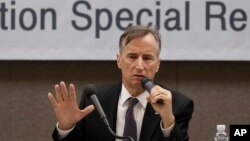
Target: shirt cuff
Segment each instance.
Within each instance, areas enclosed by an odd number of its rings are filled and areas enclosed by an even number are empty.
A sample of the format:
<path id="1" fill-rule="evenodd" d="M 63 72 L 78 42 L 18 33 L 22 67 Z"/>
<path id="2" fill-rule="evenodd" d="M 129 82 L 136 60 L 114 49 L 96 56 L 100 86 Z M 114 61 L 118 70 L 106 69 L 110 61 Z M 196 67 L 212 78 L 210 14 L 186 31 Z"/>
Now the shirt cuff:
<path id="1" fill-rule="evenodd" d="M 59 122 L 56 123 L 56 128 L 58 132 L 59 140 L 64 138 L 73 130 L 75 126 L 74 125 L 71 129 L 67 130 L 63 130 L 59 129 Z"/>
<path id="2" fill-rule="evenodd" d="M 172 130 L 173 130 L 174 124 L 174 123 L 169 127 L 165 129 L 163 128 L 163 124 L 161 120 L 160 125 L 161 129 L 164 137 L 169 137 Z"/>

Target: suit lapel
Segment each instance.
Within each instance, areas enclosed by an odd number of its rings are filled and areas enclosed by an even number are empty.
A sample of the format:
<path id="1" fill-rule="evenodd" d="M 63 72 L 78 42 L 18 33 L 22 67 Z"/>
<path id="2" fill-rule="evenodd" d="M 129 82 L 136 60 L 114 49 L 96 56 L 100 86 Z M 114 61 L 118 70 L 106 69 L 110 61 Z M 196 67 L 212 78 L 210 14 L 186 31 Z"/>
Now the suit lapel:
<path id="1" fill-rule="evenodd" d="M 101 103 L 106 114 L 108 120 L 113 131 L 116 132 L 116 125 L 117 109 L 118 101 L 121 90 L 121 83 L 117 83 L 104 92 L 102 96 L 103 99 Z M 151 141 L 154 131 L 158 128 L 160 120 L 161 120 L 159 115 L 157 114 L 155 114 L 155 112 L 151 105 L 148 103 L 146 108 L 142 124 L 141 132 L 140 136 L 140 140 L 143 141 Z"/>
<path id="2" fill-rule="evenodd" d="M 143 120 L 142 125 L 141 131 L 140 138 L 141 141 L 151 141 L 152 139 L 153 134 L 156 129 L 156 127 L 157 129 L 159 125 L 160 127 L 159 123 L 161 119 L 159 114 L 156 114 L 154 110 L 150 104 L 148 102 L 146 109 Z"/>
<path id="3" fill-rule="evenodd" d="M 121 83 L 118 83 L 114 85 L 103 94 L 105 95 L 103 95 L 105 99 L 103 104 L 103 108 L 106 114 L 108 120 L 110 124 L 110 126 L 115 133 L 116 131 L 116 125 L 117 109 L 118 101 L 121 90 Z"/>

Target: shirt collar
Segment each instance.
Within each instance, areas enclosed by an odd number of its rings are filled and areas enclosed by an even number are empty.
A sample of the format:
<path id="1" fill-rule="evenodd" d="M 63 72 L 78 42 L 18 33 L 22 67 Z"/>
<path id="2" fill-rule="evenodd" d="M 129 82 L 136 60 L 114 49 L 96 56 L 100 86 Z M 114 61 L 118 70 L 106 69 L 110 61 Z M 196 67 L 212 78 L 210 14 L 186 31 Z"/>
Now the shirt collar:
<path id="1" fill-rule="evenodd" d="M 122 86 L 120 98 L 120 100 L 122 104 L 123 105 L 124 105 L 127 99 L 131 97 L 131 95 L 128 91 L 124 85 L 123 83 Z M 143 92 L 136 97 L 143 107 L 145 110 L 147 105 L 147 101 L 146 97 L 150 94 L 146 91 Z"/>

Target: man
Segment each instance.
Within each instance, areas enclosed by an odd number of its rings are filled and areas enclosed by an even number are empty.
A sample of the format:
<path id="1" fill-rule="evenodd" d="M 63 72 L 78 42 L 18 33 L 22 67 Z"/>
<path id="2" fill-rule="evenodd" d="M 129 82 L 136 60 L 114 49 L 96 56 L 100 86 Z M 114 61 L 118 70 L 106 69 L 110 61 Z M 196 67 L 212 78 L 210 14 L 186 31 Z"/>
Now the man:
<path id="1" fill-rule="evenodd" d="M 133 128 L 128 130 L 134 130 L 131 136 L 137 141 L 187 141 L 189 137 L 187 133 L 189 121 L 191 120 L 193 109 L 193 101 L 178 92 L 172 91 L 156 84 L 151 90 L 150 94 L 142 88 L 141 83 L 142 78 L 145 76 L 153 80 L 160 67 L 160 62 L 161 40 L 158 31 L 148 27 L 142 26 L 131 26 L 120 36 L 119 47 L 120 51 L 117 55 L 117 64 L 121 71 L 122 77 L 122 82 L 111 85 L 103 85 L 97 87 L 97 96 L 103 108 L 112 129 L 117 135 L 122 136 L 127 132 L 127 128 L 133 126 Z M 84 96 L 82 97 L 79 108 L 77 105 L 74 85 L 70 84 L 68 91 L 64 82 L 60 82 L 60 84 L 55 85 L 56 98 L 49 92 L 48 97 L 54 108 L 56 117 L 58 121 L 55 131 L 53 133 L 53 139 L 56 141 L 60 140 L 65 141 L 119 141 L 115 139 L 102 122 L 97 112 L 94 108 L 89 99 Z M 127 123 L 127 117 L 128 109 L 131 97 L 136 99 L 135 105 L 132 112 L 134 114 L 132 117 L 134 121 L 130 123 Z M 157 102 L 161 99 L 161 103 Z"/>

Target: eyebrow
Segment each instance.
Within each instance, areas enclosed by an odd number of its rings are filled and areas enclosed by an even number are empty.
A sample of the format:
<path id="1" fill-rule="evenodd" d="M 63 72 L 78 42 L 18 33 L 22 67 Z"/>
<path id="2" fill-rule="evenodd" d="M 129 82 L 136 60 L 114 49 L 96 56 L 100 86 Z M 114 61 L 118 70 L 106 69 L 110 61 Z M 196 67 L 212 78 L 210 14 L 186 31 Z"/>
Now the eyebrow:
<path id="1" fill-rule="evenodd" d="M 127 55 L 137 55 L 137 53 L 129 52 L 128 51 Z"/>
<path id="2" fill-rule="evenodd" d="M 139 54 L 136 53 L 130 52 L 126 54 L 126 56 L 137 55 Z M 149 57 L 154 57 L 154 55 L 146 53 L 147 54 L 143 54 L 142 56 Z"/>

